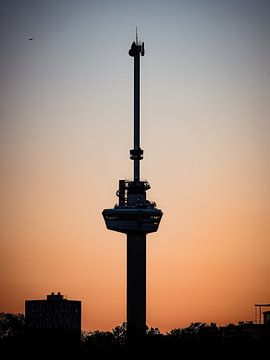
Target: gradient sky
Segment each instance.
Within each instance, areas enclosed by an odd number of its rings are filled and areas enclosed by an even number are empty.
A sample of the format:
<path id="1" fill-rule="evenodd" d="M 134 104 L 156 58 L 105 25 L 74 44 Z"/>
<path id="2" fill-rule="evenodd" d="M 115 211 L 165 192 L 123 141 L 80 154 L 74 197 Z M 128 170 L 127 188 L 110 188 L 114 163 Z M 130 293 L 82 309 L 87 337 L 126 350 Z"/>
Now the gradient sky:
<path id="1" fill-rule="evenodd" d="M 24 299 L 41 299 L 53 291 L 60 291 L 71 299 L 81 299 L 83 303 L 83 329 L 109 329 L 125 321 L 126 251 L 125 235 L 107 231 L 101 215 L 102 209 L 115 205 L 118 179 L 131 177 L 133 167 L 129 157 L 133 133 L 133 62 L 127 53 L 137 27 L 146 47 L 146 55 L 142 60 L 142 148 L 146 151 L 142 165 L 142 176 L 148 179 L 152 187 L 148 194 L 149 200 L 155 200 L 164 213 L 159 232 L 147 237 L 147 323 L 164 331 L 198 321 L 222 324 L 254 319 L 254 303 L 270 302 L 269 190 L 270 172 L 270 2 L 261 0 L 112 1 L 71 0 L 5 0 L 1 3 L 0 24 L 1 33 L 0 78 L 1 105 L 0 152 L 1 174 L 0 312 L 24 312 Z"/>

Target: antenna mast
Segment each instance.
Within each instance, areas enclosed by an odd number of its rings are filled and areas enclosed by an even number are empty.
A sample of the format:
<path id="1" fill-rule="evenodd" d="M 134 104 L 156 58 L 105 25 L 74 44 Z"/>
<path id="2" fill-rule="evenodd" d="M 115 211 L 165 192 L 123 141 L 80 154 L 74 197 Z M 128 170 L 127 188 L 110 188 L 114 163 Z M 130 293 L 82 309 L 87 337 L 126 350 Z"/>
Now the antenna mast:
<path id="1" fill-rule="evenodd" d="M 138 43 L 138 37 L 137 26 L 136 28 L 136 38 L 135 42 L 133 42 L 129 51 L 129 55 L 134 58 L 134 149 L 130 150 L 130 159 L 134 161 L 134 181 L 140 181 L 140 162 L 143 158 L 143 151 L 140 147 L 140 56 L 144 56 L 144 43 Z"/>

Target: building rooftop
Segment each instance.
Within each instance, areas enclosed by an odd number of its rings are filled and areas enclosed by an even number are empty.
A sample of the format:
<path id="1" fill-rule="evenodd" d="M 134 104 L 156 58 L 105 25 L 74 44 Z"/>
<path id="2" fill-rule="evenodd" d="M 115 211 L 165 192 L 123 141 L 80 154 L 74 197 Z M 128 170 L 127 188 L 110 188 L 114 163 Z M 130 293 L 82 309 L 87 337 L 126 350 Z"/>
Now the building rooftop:
<path id="1" fill-rule="evenodd" d="M 63 300 L 64 298 L 64 297 L 59 291 L 56 295 L 53 291 L 50 295 L 47 295 L 47 300 Z"/>

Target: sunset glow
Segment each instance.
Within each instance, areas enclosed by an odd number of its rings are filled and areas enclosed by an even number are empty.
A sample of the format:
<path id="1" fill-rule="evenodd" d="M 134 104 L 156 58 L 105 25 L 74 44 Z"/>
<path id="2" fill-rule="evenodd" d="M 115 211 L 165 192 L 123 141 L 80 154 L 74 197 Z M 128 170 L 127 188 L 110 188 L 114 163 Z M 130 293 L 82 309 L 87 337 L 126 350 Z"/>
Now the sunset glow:
<path id="1" fill-rule="evenodd" d="M 221 324 L 254 319 L 254 303 L 270 303 L 269 198 L 270 90 L 269 35 L 270 5 L 263 1 L 239 0 L 217 1 L 208 0 L 158 1 L 52 1 L 30 0 L 25 2 L 14 1 L 3 6 L 0 22 L 3 36 L 1 40 L 1 94 L 0 153 L 1 173 L 0 312 L 23 312 L 25 299 L 41 299 L 53 291 L 67 295 L 68 299 L 82 300 L 82 322 L 84 330 L 111 329 L 125 321 L 126 301 L 126 235 L 107 231 L 101 214 L 102 210 L 115 204 L 118 179 L 131 178 L 133 165 L 129 158 L 129 151 L 132 147 L 133 116 L 132 97 L 133 65 L 127 53 L 137 25 L 146 45 L 146 55 L 141 61 L 142 80 L 141 103 L 143 161 L 141 175 L 151 183 L 148 199 L 155 200 L 164 213 L 158 233 L 147 235 L 147 323 L 164 331 L 184 326 L 196 321 Z"/>

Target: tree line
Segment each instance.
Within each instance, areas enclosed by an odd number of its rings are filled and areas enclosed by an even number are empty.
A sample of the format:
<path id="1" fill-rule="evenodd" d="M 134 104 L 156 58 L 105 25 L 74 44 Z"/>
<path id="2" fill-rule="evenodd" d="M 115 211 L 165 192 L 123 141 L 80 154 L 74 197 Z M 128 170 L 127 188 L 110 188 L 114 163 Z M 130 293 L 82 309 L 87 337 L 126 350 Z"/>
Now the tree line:
<path id="1" fill-rule="evenodd" d="M 218 326 L 214 323 L 209 324 L 198 322 L 193 323 L 183 328 L 173 329 L 166 333 L 161 333 L 158 328 L 147 327 L 145 336 L 137 342 L 128 343 L 126 324 L 119 325 L 110 331 L 86 331 L 82 332 L 80 340 L 76 342 L 68 341 L 60 341 L 57 334 L 53 335 L 53 342 L 51 337 L 36 337 L 28 334 L 23 314 L 0 313 L 0 357 L 10 359 L 28 358 L 39 359 L 63 359 L 122 359 L 194 359 L 206 358 L 211 359 L 232 359 L 250 357 L 258 358 L 268 351 L 270 340 L 270 327 L 266 325 L 258 325 L 251 322 L 244 322 L 237 325 L 231 324 L 224 326 Z M 3 353 L 7 357 L 2 357 Z"/>

